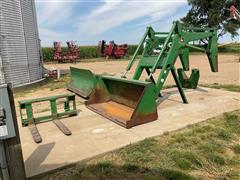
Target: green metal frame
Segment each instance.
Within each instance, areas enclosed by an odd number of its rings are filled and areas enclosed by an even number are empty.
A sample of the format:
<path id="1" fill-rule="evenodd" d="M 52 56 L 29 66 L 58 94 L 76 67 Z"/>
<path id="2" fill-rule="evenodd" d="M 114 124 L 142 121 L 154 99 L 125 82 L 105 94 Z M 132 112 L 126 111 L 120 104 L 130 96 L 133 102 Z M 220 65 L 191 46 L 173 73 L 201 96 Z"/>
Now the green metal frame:
<path id="1" fill-rule="evenodd" d="M 197 87 L 200 76 L 200 73 L 198 69 L 192 69 L 191 76 L 188 78 L 186 74 L 182 68 L 178 68 L 180 69 L 177 69 L 179 81 L 180 81 L 182 87 L 192 89 L 198 88 Z"/>
<path id="2" fill-rule="evenodd" d="M 169 72 L 171 72 L 173 76 L 182 98 L 184 103 L 188 103 L 186 97 L 182 88 L 183 86 L 187 88 L 197 88 L 197 83 L 199 78 L 197 74 L 192 76 L 191 80 L 186 80 L 191 84 L 187 86 L 183 85 L 183 81 L 180 81 L 174 66 L 178 56 L 180 57 L 181 63 L 184 71 L 189 70 L 189 49 L 192 48 L 206 53 L 208 57 L 211 69 L 214 73 L 218 71 L 218 60 L 217 56 L 218 52 L 217 45 L 217 33 L 216 29 L 212 28 L 197 28 L 185 27 L 177 21 L 173 23 L 173 25 L 169 33 L 163 32 L 155 32 L 152 27 L 148 27 L 131 60 L 128 65 L 124 74 L 122 77 L 125 78 L 128 71 L 130 71 L 136 59 L 139 54 L 141 46 L 144 46 L 144 50 L 138 63 L 138 65 L 132 78 L 134 80 L 139 80 L 144 70 L 148 73 L 148 78 L 145 80 L 155 83 L 155 97 L 157 98 L 159 94 L 162 89 Z M 197 40 L 203 40 L 207 41 L 206 45 L 202 47 L 196 46 L 190 43 Z M 153 75 L 157 69 L 161 69 L 160 75 L 158 76 L 157 80 L 154 80 Z M 158 51 L 157 50 L 161 52 L 159 54 L 155 55 L 154 51 Z"/>
<path id="3" fill-rule="evenodd" d="M 70 68 L 71 76 L 71 81 L 69 89 L 83 97 L 88 99 L 85 103 L 88 108 L 97 113 L 115 122 L 124 127 L 128 128 L 155 120 L 158 118 L 156 99 L 161 95 L 161 91 L 168 75 L 171 72 L 184 103 L 188 103 L 183 88 L 196 88 L 199 80 L 199 70 L 193 69 L 189 79 L 184 72 L 189 70 L 189 49 L 192 48 L 206 53 L 208 57 L 211 69 L 214 73 L 218 71 L 218 67 L 217 56 L 218 52 L 217 45 L 217 30 L 210 28 L 193 28 L 185 27 L 177 21 L 175 21 L 169 33 L 163 32 L 155 32 L 152 27 L 148 27 L 130 62 L 127 67 L 125 72 L 121 78 L 117 77 L 102 75 L 94 75 L 91 71 L 72 67 Z M 126 76 L 133 66 L 133 65 L 137 58 L 139 59 L 138 64 L 136 69 L 132 78 L 127 78 Z M 183 68 L 176 71 L 175 64 L 179 56 Z M 200 40 L 204 42 L 205 46 L 195 46 L 193 42 L 197 40 Z M 153 76 L 157 69 L 161 69 L 156 81 Z M 146 80 L 140 79 L 144 70 L 148 76 Z M 144 47 L 140 59 L 139 57 L 141 47 Z"/>
<path id="4" fill-rule="evenodd" d="M 19 101 L 20 113 L 22 124 L 24 126 L 26 126 L 30 124 L 35 124 L 45 122 L 52 120 L 57 119 L 61 117 L 66 116 L 77 115 L 76 105 L 75 98 L 75 94 L 71 93 L 72 94 L 68 94 L 55 96 L 40 98 L 28 100 Z M 49 101 L 50 103 L 50 107 L 51 115 L 47 115 L 38 117 L 34 117 L 32 105 L 34 103 L 44 102 L 45 101 Z M 57 104 L 57 99 L 61 99 L 65 97 L 66 101 L 64 101 L 64 112 L 59 113 L 58 110 L 58 106 L 61 106 Z M 23 118 L 23 114 L 22 111 L 25 110 L 26 110 L 26 118 Z M 71 108 L 70 106 L 70 102 L 73 102 L 73 107 Z"/>

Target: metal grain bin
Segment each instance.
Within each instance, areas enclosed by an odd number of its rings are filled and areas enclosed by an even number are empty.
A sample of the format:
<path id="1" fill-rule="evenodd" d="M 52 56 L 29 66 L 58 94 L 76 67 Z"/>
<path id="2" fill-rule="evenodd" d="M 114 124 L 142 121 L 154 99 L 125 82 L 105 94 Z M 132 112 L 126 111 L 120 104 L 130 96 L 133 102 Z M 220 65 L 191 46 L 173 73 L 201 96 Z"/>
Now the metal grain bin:
<path id="1" fill-rule="evenodd" d="M 0 3 L 0 83 L 7 83 L 11 82 L 15 88 L 16 87 L 21 86 L 33 83 L 43 79 L 43 65 L 41 57 L 40 41 L 38 33 L 36 15 L 35 4 L 34 0 L 1 0 Z"/>

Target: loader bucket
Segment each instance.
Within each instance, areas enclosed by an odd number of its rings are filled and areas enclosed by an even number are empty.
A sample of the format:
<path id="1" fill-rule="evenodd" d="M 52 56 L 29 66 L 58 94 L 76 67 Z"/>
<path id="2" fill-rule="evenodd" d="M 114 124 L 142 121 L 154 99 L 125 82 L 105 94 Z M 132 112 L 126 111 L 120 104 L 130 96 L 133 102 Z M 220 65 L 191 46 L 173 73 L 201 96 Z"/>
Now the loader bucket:
<path id="1" fill-rule="evenodd" d="M 126 128 L 130 128 L 134 126 L 149 122 L 158 119 L 157 106 L 155 100 L 155 94 L 154 90 L 155 86 L 151 82 L 147 82 L 114 77 L 108 76 L 99 76 L 98 82 L 96 88 L 91 95 L 89 100 L 85 102 L 87 107 L 97 113 Z"/>
<path id="2" fill-rule="evenodd" d="M 68 89 L 85 98 L 88 98 L 92 92 L 96 85 L 97 78 L 96 77 L 90 70 L 74 68 L 75 67 L 70 67 L 71 81 L 69 86 Z"/>

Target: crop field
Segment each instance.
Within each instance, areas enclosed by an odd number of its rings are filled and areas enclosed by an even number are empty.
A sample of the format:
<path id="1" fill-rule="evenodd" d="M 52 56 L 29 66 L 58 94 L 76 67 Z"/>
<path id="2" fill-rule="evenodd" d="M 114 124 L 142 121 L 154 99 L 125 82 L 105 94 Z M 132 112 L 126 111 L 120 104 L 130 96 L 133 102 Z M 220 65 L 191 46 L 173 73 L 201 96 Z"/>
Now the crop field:
<path id="1" fill-rule="evenodd" d="M 97 58 L 101 57 L 98 46 L 81 46 L 79 47 L 80 51 L 80 57 L 79 61 L 81 61 L 81 59 L 86 59 L 86 61 L 90 60 L 91 62 L 91 58 Z M 234 53 L 239 54 L 240 52 L 240 47 L 239 49 L 240 43 L 230 43 L 232 44 L 220 45 L 218 49 L 220 53 Z M 45 62 L 49 62 L 53 61 L 53 47 L 43 47 L 42 50 L 43 54 L 43 58 Z M 129 56 L 133 55 L 137 47 L 137 45 L 129 45 L 128 48 L 128 54 Z M 67 51 L 67 47 L 63 47 L 63 52 Z M 192 52 L 196 52 L 197 51 L 191 50 Z M 141 49 L 140 53 L 142 51 Z"/>

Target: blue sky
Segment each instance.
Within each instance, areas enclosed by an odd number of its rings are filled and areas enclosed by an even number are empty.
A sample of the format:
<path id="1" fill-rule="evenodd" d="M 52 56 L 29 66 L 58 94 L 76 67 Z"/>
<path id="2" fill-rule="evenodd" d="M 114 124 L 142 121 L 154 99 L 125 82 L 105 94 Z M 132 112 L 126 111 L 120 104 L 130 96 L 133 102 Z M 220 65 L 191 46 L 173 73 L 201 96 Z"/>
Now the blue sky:
<path id="1" fill-rule="evenodd" d="M 169 31 L 173 20 L 178 20 L 185 15 L 190 8 L 187 3 L 187 0 L 35 0 L 36 2 L 37 15 L 40 37 L 42 46 L 52 46 L 53 41 L 59 41 L 65 44 L 65 41 L 74 40 L 80 45 L 96 45 L 98 41 L 103 39 L 108 41 L 113 40 L 118 43 L 138 44 L 147 26 L 153 26 L 156 31 Z M 219 42 L 224 42 L 237 41 L 237 39 L 232 40 L 229 35 L 225 35 Z"/>

